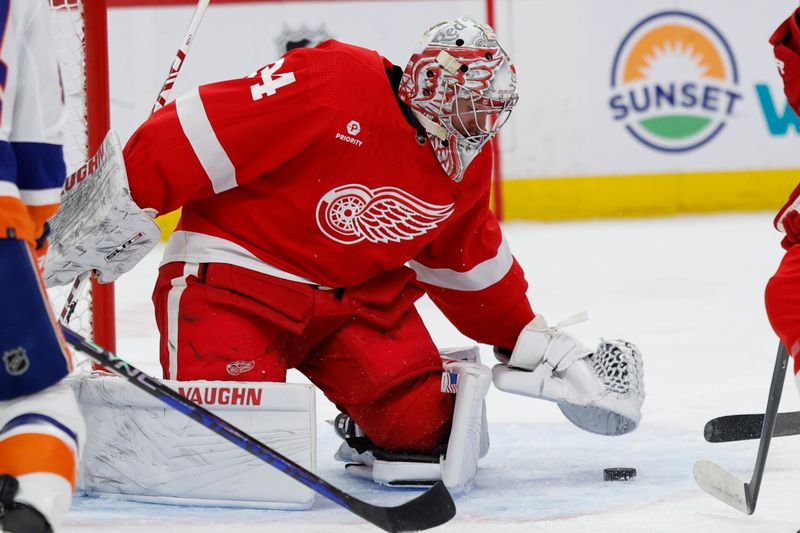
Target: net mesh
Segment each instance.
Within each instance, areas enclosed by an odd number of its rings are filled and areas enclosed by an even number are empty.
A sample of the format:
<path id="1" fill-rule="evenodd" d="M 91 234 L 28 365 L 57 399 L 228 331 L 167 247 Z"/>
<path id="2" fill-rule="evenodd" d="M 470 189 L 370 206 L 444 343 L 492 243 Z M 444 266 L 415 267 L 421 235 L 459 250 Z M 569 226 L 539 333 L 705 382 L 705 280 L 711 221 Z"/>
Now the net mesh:
<path id="1" fill-rule="evenodd" d="M 86 100 L 86 60 L 83 0 L 50 0 L 52 36 L 57 57 L 59 62 L 64 99 L 68 116 L 65 128 L 64 153 L 68 175 L 82 166 L 88 160 L 88 118 Z M 83 335 L 93 338 L 91 291 L 90 287 L 84 287 L 68 325 Z M 63 308 L 70 290 L 71 286 L 51 288 L 48 292 L 55 313 L 59 314 Z"/>
<path id="2" fill-rule="evenodd" d="M 638 398 L 644 396 L 643 383 L 643 367 L 641 354 L 634 344 L 620 339 L 610 340 L 602 339 L 596 351 L 589 356 L 594 371 L 604 384 L 607 389 L 622 396 L 633 396 Z"/>

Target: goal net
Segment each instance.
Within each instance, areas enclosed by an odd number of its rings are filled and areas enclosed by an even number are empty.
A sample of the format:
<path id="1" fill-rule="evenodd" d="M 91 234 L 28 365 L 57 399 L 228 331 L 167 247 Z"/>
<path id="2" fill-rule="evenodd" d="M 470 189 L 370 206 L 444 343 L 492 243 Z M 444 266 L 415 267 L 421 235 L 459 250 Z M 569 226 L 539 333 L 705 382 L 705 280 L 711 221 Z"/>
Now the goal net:
<path id="1" fill-rule="evenodd" d="M 82 166 L 99 145 L 109 128 L 108 63 L 106 24 L 106 0 L 50 0 L 52 32 L 56 53 L 59 61 L 65 102 L 68 114 L 68 120 L 65 130 L 64 152 L 68 175 Z M 113 351 L 115 347 L 113 285 L 102 286 L 93 282 L 85 287 L 68 325 L 85 336 Z M 48 291 L 54 311 L 58 316 L 66 301 L 71 287 L 59 287 Z"/>

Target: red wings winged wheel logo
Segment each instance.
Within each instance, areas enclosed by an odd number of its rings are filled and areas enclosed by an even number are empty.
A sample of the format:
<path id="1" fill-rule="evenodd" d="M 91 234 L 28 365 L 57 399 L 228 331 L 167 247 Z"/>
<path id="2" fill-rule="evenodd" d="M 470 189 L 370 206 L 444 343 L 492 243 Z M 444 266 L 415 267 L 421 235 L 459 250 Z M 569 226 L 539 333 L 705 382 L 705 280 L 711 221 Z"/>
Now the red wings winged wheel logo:
<path id="1" fill-rule="evenodd" d="M 337 242 L 344 244 L 353 244 L 366 240 L 373 243 L 384 243 L 405 241 L 426 234 L 452 215 L 454 204 L 438 205 L 426 202 L 400 189 L 393 187 L 382 187 L 371 189 L 359 184 L 349 184 L 332 189 L 321 198 L 317 206 L 316 214 L 318 227 L 328 237 Z"/>

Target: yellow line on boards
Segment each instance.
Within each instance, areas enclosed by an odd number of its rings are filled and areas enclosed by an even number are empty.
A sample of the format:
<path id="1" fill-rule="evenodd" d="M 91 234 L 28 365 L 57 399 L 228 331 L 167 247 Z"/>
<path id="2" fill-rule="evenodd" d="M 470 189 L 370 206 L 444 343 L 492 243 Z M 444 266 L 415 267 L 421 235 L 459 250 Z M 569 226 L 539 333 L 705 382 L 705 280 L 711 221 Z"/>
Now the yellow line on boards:
<path id="1" fill-rule="evenodd" d="M 529 179 L 505 179 L 502 183 L 503 216 L 507 220 L 565 220 L 572 219 L 658 216 L 686 213 L 701 213 L 735 211 L 776 210 L 784 203 L 795 186 L 800 180 L 800 169 L 675 174 L 607 176 Z"/>
<path id="2" fill-rule="evenodd" d="M 658 216 L 686 213 L 700 213 L 738 211 L 777 210 L 800 180 L 800 169 L 703 173 L 550 178 L 507 179 L 502 182 L 503 215 L 505 220 L 567 220 L 574 219 Z M 180 210 L 157 217 L 156 221 L 162 229 L 162 240 L 168 239 L 178 222 Z"/>

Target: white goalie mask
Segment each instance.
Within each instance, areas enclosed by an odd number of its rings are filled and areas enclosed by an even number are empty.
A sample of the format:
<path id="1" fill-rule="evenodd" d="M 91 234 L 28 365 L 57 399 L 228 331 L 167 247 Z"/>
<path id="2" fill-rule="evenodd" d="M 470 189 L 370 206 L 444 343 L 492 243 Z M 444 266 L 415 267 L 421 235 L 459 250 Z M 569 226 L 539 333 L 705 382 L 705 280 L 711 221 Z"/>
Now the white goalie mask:
<path id="1" fill-rule="evenodd" d="M 508 118 L 518 99 L 515 68 L 509 57 L 499 44 L 491 27 L 479 23 L 468 17 L 463 17 L 439 23 L 424 33 L 405 68 L 398 92 L 399 98 L 409 106 L 426 131 L 437 157 L 445 172 L 457 182 L 461 181 L 468 166 L 478 153 L 496 134 Z"/>

